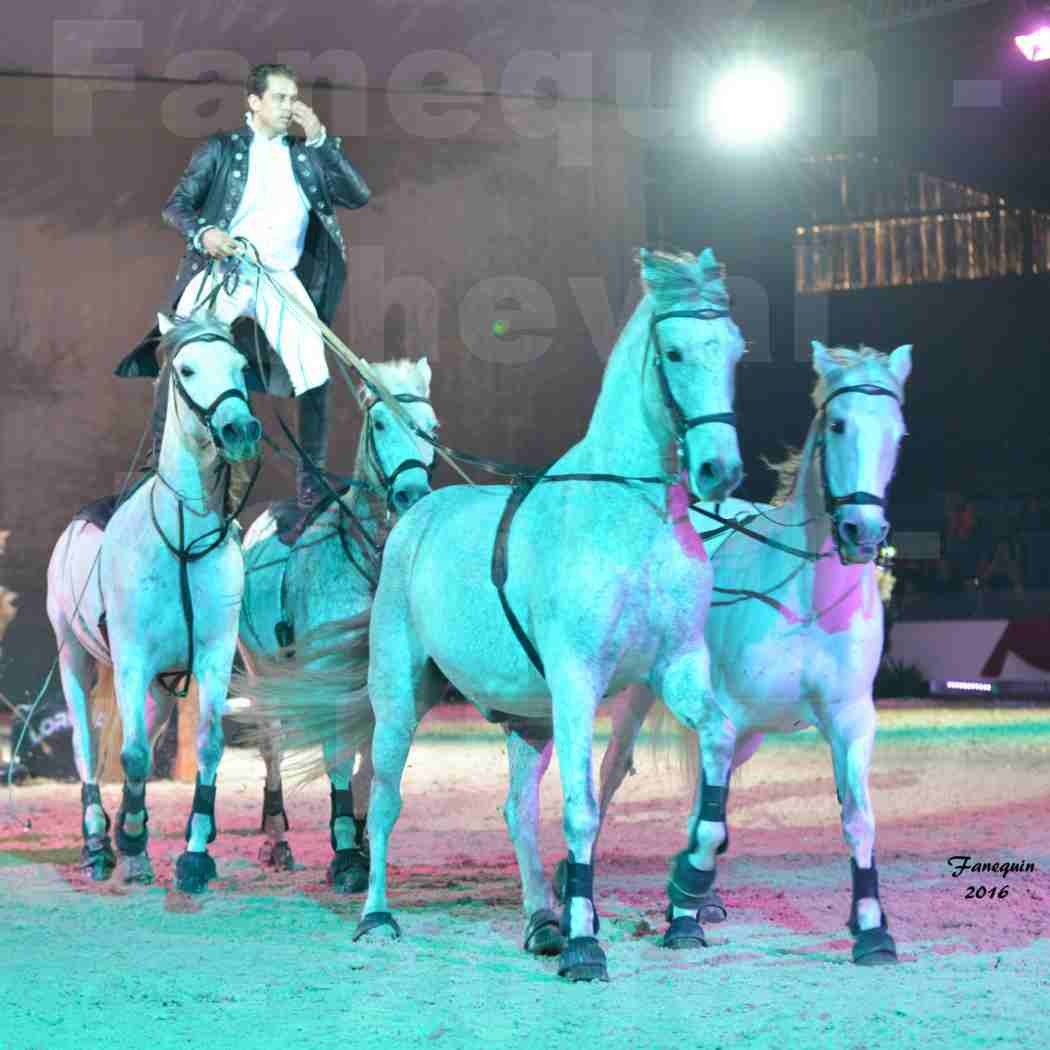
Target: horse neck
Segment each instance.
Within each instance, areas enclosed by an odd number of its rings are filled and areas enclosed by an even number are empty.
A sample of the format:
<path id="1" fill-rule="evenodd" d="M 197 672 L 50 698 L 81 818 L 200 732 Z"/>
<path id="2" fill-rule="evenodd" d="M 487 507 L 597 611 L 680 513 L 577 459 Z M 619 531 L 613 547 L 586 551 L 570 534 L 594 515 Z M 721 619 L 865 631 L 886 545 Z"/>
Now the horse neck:
<path id="1" fill-rule="evenodd" d="M 802 452 L 797 478 L 791 495 L 783 506 L 783 513 L 777 516 L 785 521 L 796 525 L 805 521 L 805 545 L 809 550 L 820 551 L 831 534 L 830 520 L 826 511 L 818 445 L 818 416 L 811 423 Z"/>
<path id="2" fill-rule="evenodd" d="M 570 453 L 575 461 L 587 463 L 591 470 L 631 476 L 665 475 L 674 465 L 672 434 L 666 408 L 662 401 L 651 357 L 655 350 L 647 347 L 652 306 L 645 299 L 621 333 L 607 365 L 601 389 L 585 436 Z"/>
<path id="3" fill-rule="evenodd" d="M 165 427 L 158 462 L 158 471 L 164 483 L 156 485 L 157 507 L 170 506 L 172 510 L 179 501 L 191 512 L 185 515 L 187 528 L 191 528 L 191 523 L 202 522 L 206 528 L 215 528 L 214 518 L 222 516 L 226 485 L 222 483 L 221 466 L 217 452 L 211 443 L 201 448 L 183 432 L 180 420 L 186 417 L 189 411 L 184 405 L 176 404 L 175 388 L 172 383 Z"/>
<path id="4" fill-rule="evenodd" d="M 366 441 L 368 426 L 367 414 L 363 419 L 352 476 L 355 481 L 361 481 L 366 484 L 353 486 L 349 499 L 343 505 L 357 519 L 368 534 L 374 538 L 378 532 L 380 523 L 385 518 L 386 506 L 383 498 L 376 494 L 381 491 L 381 484 L 367 455 Z"/>

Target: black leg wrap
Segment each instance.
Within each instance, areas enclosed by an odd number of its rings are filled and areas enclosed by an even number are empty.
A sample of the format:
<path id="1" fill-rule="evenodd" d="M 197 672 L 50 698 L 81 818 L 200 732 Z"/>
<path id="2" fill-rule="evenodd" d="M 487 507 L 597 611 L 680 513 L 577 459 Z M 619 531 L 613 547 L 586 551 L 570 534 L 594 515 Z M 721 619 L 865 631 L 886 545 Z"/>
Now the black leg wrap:
<path id="1" fill-rule="evenodd" d="M 851 857 L 852 891 L 852 903 L 850 916 L 847 925 L 854 938 L 852 957 L 854 963 L 865 966 L 896 963 L 897 959 L 896 945 L 888 930 L 888 923 L 880 902 L 881 923 L 879 927 L 865 930 L 860 929 L 858 918 L 858 902 L 864 898 L 879 898 L 878 875 L 874 854 L 870 868 L 860 868 Z"/>
<path id="2" fill-rule="evenodd" d="M 283 790 L 280 786 L 274 791 L 264 788 L 264 798 L 260 830 L 265 833 L 267 817 L 278 816 L 284 818 L 284 832 L 290 831 L 290 824 L 284 808 L 283 797 Z"/>
<path id="3" fill-rule="evenodd" d="M 705 896 L 715 881 L 715 872 L 696 869 L 688 860 L 688 851 L 682 851 L 676 855 L 673 861 L 667 885 L 667 893 L 672 904 L 677 907 L 698 911 L 703 904 Z"/>
<path id="4" fill-rule="evenodd" d="M 698 825 L 701 820 L 726 824 L 724 842 L 716 849 L 716 856 L 724 854 L 729 849 L 729 831 L 726 819 L 726 810 L 729 792 L 729 785 L 717 786 L 708 784 L 701 769 L 701 797 L 700 808 L 697 820 L 693 827 L 690 843 L 690 850 L 695 852 L 698 847 Z"/>
<path id="5" fill-rule="evenodd" d="M 111 821 L 109 815 L 104 811 L 99 784 L 82 784 L 81 798 L 82 802 L 82 808 L 85 812 L 88 806 L 93 804 L 102 807 L 105 820 L 105 831 L 107 835 L 111 827 Z M 82 831 L 85 842 L 90 837 L 86 827 L 86 821 L 82 820 Z"/>
<path id="6" fill-rule="evenodd" d="M 335 821 L 340 818 L 354 818 L 352 787 L 344 790 L 336 789 L 333 784 L 330 790 L 331 808 L 330 825 L 330 844 L 333 851 L 338 850 L 334 829 Z"/>
<path id="7" fill-rule="evenodd" d="M 148 817 L 145 804 L 145 785 L 140 793 L 132 792 L 125 780 L 122 792 L 121 806 L 117 816 L 115 839 L 119 851 L 126 856 L 138 856 L 145 852 L 148 842 Z M 128 835 L 124 828 L 125 818 L 130 813 L 144 812 L 142 833 L 134 836 Z"/>
<path id="8" fill-rule="evenodd" d="M 215 785 L 207 786 L 202 784 L 198 773 L 195 788 L 191 813 L 186 825 L 185 840 L 189 841 L 191 836 L 192 820 L 194 815 L 208 816 L 211 821 L 211 828 L 207 842 L 211 844 L 217 836 L 217 828 L 214 813 L 214 805 L 216 789 Z"/>
<path id="9" fill-rule="evenodd" d="M 599 933 L 600 922 L 593 898 L 593 864 L 579 864 L 575 862 L 573 855 L 570 851 L 565 864 L 566 875 L 565 882 L 565 893 L 560 925 L 562 933 L 568 936 L 570 932 L 570 911 L 572 897 L 584 898 L 590 901 L 594 917 L 594 934 Z"/>
<path id="10" fill-rule="evenodd" d="M 355 847 L 361 849 L 367 848 L 366 838 L 367 826 L 367 822 L 366 818 L 358 818 L 354 817 L 355 833 Z"/>

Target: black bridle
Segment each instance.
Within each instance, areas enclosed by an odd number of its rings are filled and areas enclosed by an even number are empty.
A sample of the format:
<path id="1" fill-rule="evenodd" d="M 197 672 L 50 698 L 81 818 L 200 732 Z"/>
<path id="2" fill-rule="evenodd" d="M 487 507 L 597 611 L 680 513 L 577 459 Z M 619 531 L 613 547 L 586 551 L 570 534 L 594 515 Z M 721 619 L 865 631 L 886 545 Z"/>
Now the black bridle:
<path id="1" fill-rule="evenodd" d="M 385 493 L 388 511 L 395 514 L 397 509 L 393 506 L 394 484 L 400 473 L 413 469 L 422 469 L 430 482 L 436 465 L 436 457 L 429 465 L 416 458 L 410 458 L 403 461 L 391 473 L 387 473 L 380 456 L 375 436 L 375 425 L 371 411 L 383 400 L 374 391 L 372 396 L 363 406 L 366 422 L 366 453 Z M 422 396 L 405 393 L 388 395 L 400 403 L 422 403 L 430 405 L 429 399 Z M 419 427 L 413 423 L 412 432 L 436 446 L 436 442 Z"/>
<path id="2" fill-rule="evenodd" d="M 832 492 L 828 473 L 827 458 L 827 407 L 834 398 L 847 393 L 860 393 L 870 396 L 884 396 L 891 397 L 900 404 L 900 396 L 889 388 L 874 384 L 857 384 L 839 388 L 828 395 L 820 409 L 819 418 L 820 425 L 815 449 L 819 456 L 821 465 L 821 480 L 825 510 L 831 520 L 833 541 L 840 558 L 844 561 L 841 546 L 840 520 L 837 513 L 840 508 L 848 506 L 870 506 L 885 507 L 885 498 L 869 492 L 858 490 L 838 497 Z"/>
<path id="3" fill-rule="evenodd" d="M 233 387 L 218 395 L 209 406 L 205 408 L 196 402 L 186 389 L 179 376 L 176 364 L 178 353 L 184 348 L 180 346 L 172 360 L 170 370 L 171 377 L 180 398 L 207 430 L 212 441 L 216 448 L 221 451 L 225 448 L 221 436 L 214 427 L 214 415 L 222 404 L 227 400 L 232 398 L 241 399 L 250 410 L 250 404 L 245 392 Z M 216 333 L 204 333 L 190 340 L 194 344 L 204 342 L 223 342 L 240 354 L 240 352 L 230 340 Z"/>
<path id="4" fill-rule="evenodd" d="M 665 354 L 659 338 L 658 323 L 667 319 L 681 317 L 711 320 L 729 316 L 729 311 L 709 307 L 691 310 L 676 310 L 653 314 L 650 321 L 650 340 L 655 349 L 655 359 L 662 397 L 670 417 L 680 461 L 686 472 L 687 485 L 693 481 L 686 438 L 691 428 L 708 423 L 722 423 L 736 427 L 736 415 L 733 411 L 688 417 L 673 394 L 666 372 Z"/>

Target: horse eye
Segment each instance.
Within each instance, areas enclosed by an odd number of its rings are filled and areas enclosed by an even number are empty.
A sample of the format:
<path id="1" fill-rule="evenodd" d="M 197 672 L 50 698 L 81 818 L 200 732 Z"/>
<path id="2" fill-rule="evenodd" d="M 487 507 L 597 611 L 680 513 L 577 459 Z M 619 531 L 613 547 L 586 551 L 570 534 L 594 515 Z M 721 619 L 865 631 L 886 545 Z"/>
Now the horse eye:
<path id="1" fill-rule="evenodd" d="M 377 431 L 383 431 L 385 428 L 385 424 L 380 420 L 375 420 L 374 426 Z"/>
<path id="2" fill-rule="evenodd" d="M 846 426 L 845 421 L 841 419 L 832 420 L 830 427 L 833 433 L 840 434 L 844 433 Z"/>
<path id="3" fill-rule="evenodd" d="M 182 366 L 179 370 L 181 376 L 187 379 L 193 377 L 195 373 L 191 366 Z"/>
<path id="4" fill-rule="evenodd" d="M 676 362 L 680 362 L 683 360 L 683 356 L 680 350 L 674 349 L 667 351 L 666 357 L 670 360 Z"/>

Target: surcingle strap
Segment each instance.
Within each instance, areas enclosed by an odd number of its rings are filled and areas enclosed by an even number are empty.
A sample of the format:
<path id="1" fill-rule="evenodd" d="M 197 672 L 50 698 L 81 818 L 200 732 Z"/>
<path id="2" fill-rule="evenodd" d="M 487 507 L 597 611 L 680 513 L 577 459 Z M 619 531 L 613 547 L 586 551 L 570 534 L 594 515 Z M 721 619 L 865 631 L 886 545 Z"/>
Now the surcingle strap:
<path id="1" fill-rule="evenodd" d="M 508 541 L 512 521 L 518 509 L 535 484 L 537 478 L 519 479 L 513 488 L 498 525 L 491 564 L 491 577 L 508 623 L 533 666 L 541 676 L 545 678 L 545 669 L 540 655 L 515 614 L 506 596 L 505 587 L 509 575 L 508 556 Z"/>
<path id="2" fill-rule="evenodd" d="M 217 836 L 217 829 L 214 814 L 214 805 L 216 789 L 216 785 L 202 785 L 198 772 L 194 793 L 191 813 L 186 826 L 185 835 L 186 842 L 190 840 L 192 827 L 192 819 L 194 815 L 206 816 L 210 818 L 211 826 L 207 843 L 211 844 Z"/>

